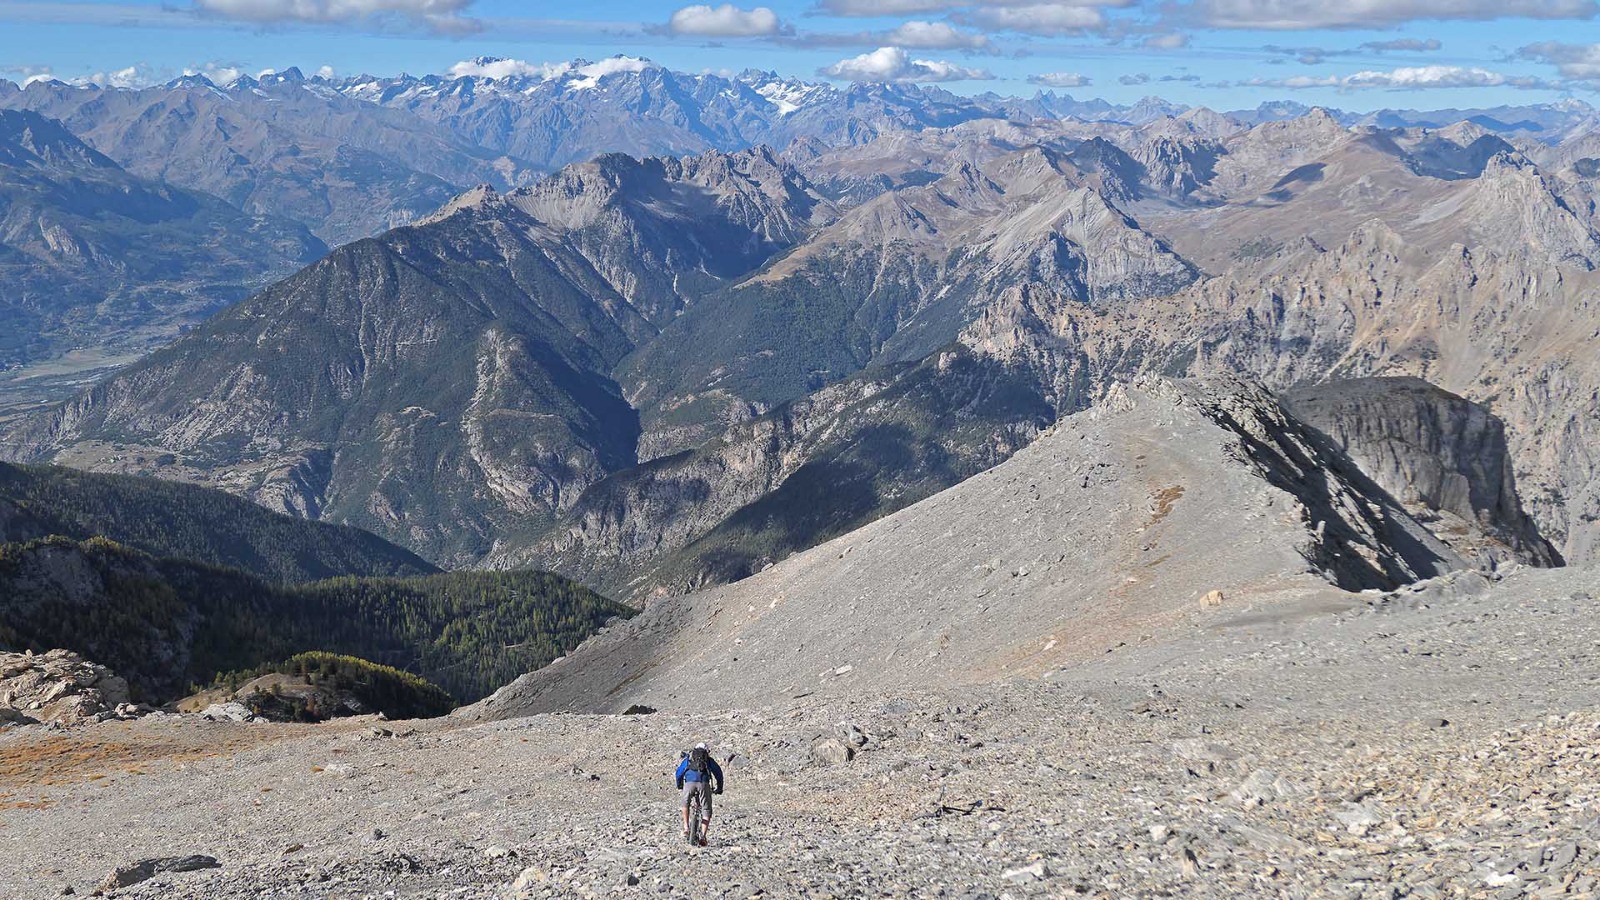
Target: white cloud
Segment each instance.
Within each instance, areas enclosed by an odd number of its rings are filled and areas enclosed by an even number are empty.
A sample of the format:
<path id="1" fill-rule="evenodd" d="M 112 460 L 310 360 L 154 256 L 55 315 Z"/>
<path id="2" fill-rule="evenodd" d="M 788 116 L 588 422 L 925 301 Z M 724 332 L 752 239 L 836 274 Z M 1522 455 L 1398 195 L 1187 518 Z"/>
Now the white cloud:
<path id="1" fill-rule="evenodd" d="M 1179 49 L 1187 47 L 1191 41 L 1189 35 L 1179 32 L 1174 32 L 1166 34 L 1155 35 L 1145 38 L 1140 44 L 1145 47 L 1160 49 Z"/>
<path id="2" fill-rule="evenodd" d="M 1254 79 L 1240 83 L 1247 86 L 1289 89 L 1334 88 L 1342 90 L 1385 88 L 1390 89 L 1429 89 L 1507 87 L 1530 89 L 1553 87 L 1542 79 L 1508 75 L 1477 67 L 1437 65 L 1416 67 L 1403 67 L 1385 71 L 1369 70 L 1341 76 L 1298 76 L 1280 79 Z"/>
<path id="3" fill-rule="evenodd" d="M 880 17 L 941 12 L 954 14 L 957 21 L 1002 30 L 1051 35 L 1096 30 L 1104 27 L 1104 16 L 1098 11 L 1102 8 L 1123 8 L 1136 5 L 1140 0 L 819 0 L 818 7 L 824 12 L 839 16 Z"/>
<path id="4" fill-rule="evenodd" d="M 824 11 L 841 16 L 862 16 L 871 17 L 944 11 L 969 4 L 948 0 L 821 0 L 819 5 Z"/>
<path id="5" fill-rule="evenodd" d="M 333 79 L 337 73 L 332 65 L 323 65 L 316 70 L 315 75 L 320 78 L 325 79 Z"/>
<path id="6" fill-rule="evenodd" d="M 714 7 L 702 4 L 684 7 L 674 12 L 668 22 L 667 29 L 671 34 L 716 37 L 745 37 L 768 36 L 780 33 L 783 27 L 777 14 L 769 8 L 760 6 L 746 11 L 729 3 Z"/>
<path id="7" fill-rule="evenodd" d="M 1321 28 L 1376 28 L 1417 20 L 1488 20 L 1504 18 L 1565 19 L 1588 19 L 1600 12 L 1596 0 L 1337 0 L 1195 0 L 1190 6 L 1178 7 L 1180 15 L 1195 18 L 1211 27 L 1286 30 Z"/>
<path id="8" fill-rule="evenodd" d="M 969 68 L 945 61 L 912 59 L 904 49 L 896 47 L 882 47 L 874 51 L 841 61 L 819 70 L 819 74 L 831 78 L 870 82 L 944 82 L 964 80 L 986 80 L 995 77 L 986 70 Z"/>
<path id="9" fill-rule="evenodd" d="M 129 88 L 142 87 L 152 83 L 154 79 L 148 66 L 140 63 L 114 71 L 97 73 L 68 80 L 75 84 L 94 84 L 102 87 Z"/>
<path id="10" fill-rule="evenodd" d="M 196 66 L 186 67 L 181 74 L 185 76 L 201 75 L 214 84 L 224 86 L 231 83 L 247 73 L 242 66 L 211 61 Z"/>
<path id="11" fill-rule="evenodd" d="M 397 19 L 440 32 L 455 33 L 477 30 L 478 23 L 462 13 L 474 0 L 195 0 L 195 7 L 202 12 L 230 19 L 265 24 L 295 23 L 348 24 Z"/>
<path id="12" fill-rule="evenodd" d="M 494 80 L 508 78 L 531 78 L 546 80 L 560 76 L 572 70 L 571 63 L 530 63 L 522 60 L 487 57 L 478 57 L 471 60 L 460 61 L 450 66 L 446 73 L 453 77 L 474 77 Z"/>
<path id="13" fill-rule="evenodd" d="M 903 23 L 888 33 L 884 42 L 896 46 L 923 49 L 988 49 L 991 45 L 989 38 L 983 35 L 960 31 L 946 22 L 930 22 L 913 20 Z"/>
<path id="14" fill-rule="evenodd" d="M 136 88 L 148 86 L 161 79 L 153 68 L 144 63 L 138 63 L 121 69 L 68 77 L 57 76 L 49 66 L 22 66 L 8 69 L 23 76 L 21 84 L 26 86 L 35 82 L 57 82 L 79 86 L 94 86 L 114 88 Z"/>
<path id="15" fill-rule="evenodd" d="M 1070 35 L 1103 29 L 1107 22 L 1098 6 L 1058 3 L 1031 3 L 1024 5 L 985 5 L 957 15 L 958 21 L 997 31 L 1007 31 L 1046 36 Z"/>
<path id="16" fill-rule="evenodd" d="M 1377 53 L 1392 52 L 1426 52 L 1437 51 L 1442 48 L 1442 41 L 1431 38 L 1426 40 L 1418 39 L 1399 39 L 1380 41 L 1371 41 L 1361 44 L 1359 48 Z"/>
<path id="17" fill-rule="evenodd" d="M 590 63 L 574 68 L 571 73 L 574 77 L 567 82 L 567 88 L 574 90 L 584 90 L 596 87 L 601 79 L 614 74 L 641 72 L 654 67 L 655 64 L 645 59 L 618 55 L 595 63 Z"/>
<path id="18" fill-rule="evenodd" d="M 1600 80 L 1600 44 L 1579 45 L 1551 41 L 1538 43 L 1522 47 L 1518 52 L 1519 57 L 1555 66 L 1561 77 L 1574 80 Z"/>
<path id="19" fill-rule="evenodd" d="M 1075 88 L 1088 86 L 1092 84 L 1092 78 L 1078 73 L 1057 72 L 1033 74 L 1027 79 L 1030 84 L 1055 88 Z"/>

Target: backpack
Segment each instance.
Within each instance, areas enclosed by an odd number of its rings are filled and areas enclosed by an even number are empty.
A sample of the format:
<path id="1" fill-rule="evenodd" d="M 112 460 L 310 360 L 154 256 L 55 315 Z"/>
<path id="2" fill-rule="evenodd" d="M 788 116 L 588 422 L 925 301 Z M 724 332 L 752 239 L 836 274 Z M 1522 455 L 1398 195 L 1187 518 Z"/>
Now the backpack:
<path id="1" fill-rule="evenodd" d="M 709 777 L 709 752 L 702 748 L 695 748 L 689 752 L 689 766 L 700 775 L 702 782 Z"/>

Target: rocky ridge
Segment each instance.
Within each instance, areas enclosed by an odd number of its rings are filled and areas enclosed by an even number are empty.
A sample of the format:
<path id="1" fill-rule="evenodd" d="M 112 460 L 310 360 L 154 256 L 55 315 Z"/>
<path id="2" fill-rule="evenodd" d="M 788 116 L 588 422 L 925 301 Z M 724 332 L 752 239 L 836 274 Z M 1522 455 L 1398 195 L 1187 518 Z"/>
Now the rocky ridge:
<path id="1" fill-rule="evenodd" d="M 1099 407 L 1066 419 L 1051 432 L 988 472 L 730 586 L 652 603 L 642 614 L 457 714 L 470 718 L 501 718 L 555 710 L 619 712 L 634 704 L 675 710 L 706 694 L 742 707 L 769 697 L 954 685 L 1036 674 L 1063 661 L 1101 652 L 1103 636 L 1138 621 L 1152 628 L 1170 627 L 1214 596 L 1268 597 L 1280 592 L 1389 587 L 1463 567 L 1462 561 L 1366 479 L 1336 449 L 1290 417 L 1262 390 L 1241 383 L 1182 384 L 1159 381 L 1115 394 Z"/>

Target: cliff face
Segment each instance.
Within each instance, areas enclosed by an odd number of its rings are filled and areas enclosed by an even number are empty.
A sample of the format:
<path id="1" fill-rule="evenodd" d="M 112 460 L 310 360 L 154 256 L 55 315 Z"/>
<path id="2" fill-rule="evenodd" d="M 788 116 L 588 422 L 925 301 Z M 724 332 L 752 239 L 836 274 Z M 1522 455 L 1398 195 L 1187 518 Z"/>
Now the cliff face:
<path id="1" fill-rule="evenodd" d="M 1284 402 L 1297 418 L 1323 433 L 1353 459 L 1361 469 L 1463 556 L 1490 570 L 1514 562 L 1545 566 L 1560 564 L 1560 555 L 1542 536 L 1522 506 L 1517 490 L 1503 422 L 1484 407 L 1415 378 L 1368 378 L 1333 382 L 1286 391 Z"/>

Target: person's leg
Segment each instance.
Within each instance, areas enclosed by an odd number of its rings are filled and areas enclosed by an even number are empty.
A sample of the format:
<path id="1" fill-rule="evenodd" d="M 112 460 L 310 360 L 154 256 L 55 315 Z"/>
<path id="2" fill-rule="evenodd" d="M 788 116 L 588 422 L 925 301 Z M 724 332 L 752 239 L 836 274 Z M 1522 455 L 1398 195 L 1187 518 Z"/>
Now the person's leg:
<path id="1" fill-rule="evenodd" d="M 700 832 L 701 844 L 705 845 L 708 841 L 708 834 L 713 812 L 712 798 L 713 794 L 710 782 L 704 782 L 702 787 L 701 828 Z"/>
<path id="2" fill-rule="evenodd" d="M 686 782 L 683 790 L 680 796 L 680 802 L 683 824 L 683 832 L 686 838 L 690 831 L 690 817 L 691 813 L 690 804 L 691 793 L 694 789 L 693 783 Z"/>

